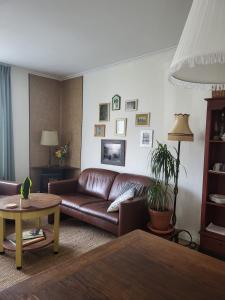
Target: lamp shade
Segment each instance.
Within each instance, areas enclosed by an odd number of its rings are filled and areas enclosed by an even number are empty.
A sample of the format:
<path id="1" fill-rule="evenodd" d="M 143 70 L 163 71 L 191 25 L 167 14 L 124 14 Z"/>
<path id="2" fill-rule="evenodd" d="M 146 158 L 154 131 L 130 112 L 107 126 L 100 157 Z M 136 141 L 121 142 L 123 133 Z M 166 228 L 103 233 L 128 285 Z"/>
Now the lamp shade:
<path id="1" fill-rule="evenodd" d="M 189 115 L 187 114 L 175 114 L 175 124 L 171 132 L 169 133 L 168 134 L 168 140 L 179 141 L 193 141 L 194 137 L 194 136 L 190 129 L 188 121 L 189 117 Z"/>
<path id="2" fill-rule="evenodd" d="M 194 0 L 188 17 L 180 40 L 176 52 L 169 70 L 169 80 L 176 84 L 191 87 L 198 87 L 208 89 L 208 90 L 225 89 L 225 40 L 224 36 L 225 26 L 225 0 Z"/>
<path id="3" fill-rule="evenodd" d="M 50 146 L 54 146 L 58 145 L 58 135 L 57 131 L 50 131 L 44 130 L 42 131 L 41 140 L 41 145 Z"/>

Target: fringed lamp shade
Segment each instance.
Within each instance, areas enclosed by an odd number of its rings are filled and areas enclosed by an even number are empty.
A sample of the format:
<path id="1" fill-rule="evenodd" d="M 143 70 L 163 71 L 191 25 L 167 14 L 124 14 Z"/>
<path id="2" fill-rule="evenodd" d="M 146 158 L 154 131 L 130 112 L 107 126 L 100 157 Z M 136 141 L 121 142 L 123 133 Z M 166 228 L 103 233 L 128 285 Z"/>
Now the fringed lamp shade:
<path id="1" fill-rule="evenodd" d="M 173 128 L 171 132 L 169 133 L 168 134 L 168 140 L 177 141 L 193 141 L 194 137 L 194 136 L 190 129 L 188 121 L 189 117 L 189 115 L 187 114 L 175 114 L 175 123 Z"/>
<path id="2" fill-rule="evenodd" d="M 198 87 L 210 90 L 221 90 L 225 89 L 225 0 L 194 0 L 179 43 L 169 71 L 169 80 L 176 84 L 191 87 Z"/>

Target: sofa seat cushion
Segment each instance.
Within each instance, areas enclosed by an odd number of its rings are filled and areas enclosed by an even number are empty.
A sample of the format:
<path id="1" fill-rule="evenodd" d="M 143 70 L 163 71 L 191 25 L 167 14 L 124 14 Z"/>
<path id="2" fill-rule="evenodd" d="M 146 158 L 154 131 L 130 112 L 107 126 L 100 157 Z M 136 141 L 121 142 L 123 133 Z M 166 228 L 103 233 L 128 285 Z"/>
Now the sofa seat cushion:
<path id="1" fill-rule="evenodd" d="M 63 194 L 59 196 L 62 198 L 62 203 L 60 204 L 69 207 L 73 209 L 78 209 L 82 206 L 91 203 L 102 202 L 103 200 L 99 198 L 88 195 L 78 193 L 74 193 L 70 194 Z"/>
<path id="2" fill-rule="evenodd" d="M 86 213 L 90 215 L 95 216 L 110 222 L 114 224 L 118 224 L 119 220 L 119 214 L 118 212 L 114 212 L 108 213 L 107 212 L 108 207 L 111 205 L 112 201 L 100 201 L 102 202 L 89 203 L 84 205 L 79 208 L 80 211 Z"/>

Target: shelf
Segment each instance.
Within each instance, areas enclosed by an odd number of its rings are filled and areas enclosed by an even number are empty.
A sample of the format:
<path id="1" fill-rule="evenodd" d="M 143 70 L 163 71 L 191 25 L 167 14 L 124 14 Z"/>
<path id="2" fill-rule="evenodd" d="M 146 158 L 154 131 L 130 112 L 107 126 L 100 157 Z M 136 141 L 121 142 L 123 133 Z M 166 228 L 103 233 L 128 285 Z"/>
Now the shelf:
<path id="1" fill-rule="evenodd" d="M 45 247 L 49 245 L 53 242 L 53 233 L 50 229 L 44 228 L 45 240 L 40 241 L 23 247 L 23 251 L 30 251 L 39 249 Z M 4 249 L 11 251 L 16 251 L 16 246 L 9 241 L 8 240 L 4 240 L 3 245 Z"/>
<path id="2" fill-rule="evenodd" d="M 50 166 L 32 166 L 29 168 L 34 169 L 40 169 L 55 170 L 70 170 L 81 169 L 79 168 L 78 168 L 66 165 L 65 166 L 51 165 L 53 166 L 48 167 Z"/>
<path id="3" fill-rule="evenodd" d="M 225 141 L 219 140 L 209 140 L 209 143 L 214 143 L 221 144 L 225 144 Z"/>
<path id="4" fill-rule="evenodd" d="M 211 201 L 207 201 L 207 203 L 206 201 L 207 205 L 215 206 L 223 208 L 225 208 L 225 204 L 216 203 Z"/>
<path id="5" fill-rule="evenodd" d="M 225 176 L 225 172 L 217 171 L 209 170 L 208 173 L 211 174 L 216 175 Z"/>
<path id="6" fill-rule="evenodd" d="M 224 243 L 225 241 L 225 236 L 223 235 L 218 234 L 211 232 L 210 232 L 205 229 L 205 230 L 200 231 L 200 234 L 204 236 L 212 238 L 223 241 Z"/>

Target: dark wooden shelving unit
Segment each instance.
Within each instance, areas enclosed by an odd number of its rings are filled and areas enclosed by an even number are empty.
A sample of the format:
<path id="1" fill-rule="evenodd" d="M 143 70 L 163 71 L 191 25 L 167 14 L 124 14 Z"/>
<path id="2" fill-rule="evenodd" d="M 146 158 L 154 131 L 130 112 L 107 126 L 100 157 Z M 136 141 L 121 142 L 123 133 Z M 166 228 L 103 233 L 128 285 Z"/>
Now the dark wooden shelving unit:
<path id="1" fill-rule="evenodd" d="M 218 194 L 225 195 L 225 172 L 217 171 L 213 171 L 213 167 L 215 163 L 225 163 L 225 141 L 219 140 L 214 140 L 214 136 L 216 135 L 216 128 L 225 128 L 224 119 L 221 114 L 225 112 L 225 97 L 220 97 L 218 98 L 205 99 L 208 102 L 207 107 L 206 132 L 205 141 L 205 150 L 204 167 L 203 186 L 201 220 L 200 243 L 200 249 L 219 256 L 225 256 L 225 236 L 207 231 L 206 228 L 211 222 L 215 225 L 225 227 L 225 205 L 212 202 L 208 199 L 210 194 Z"/>

